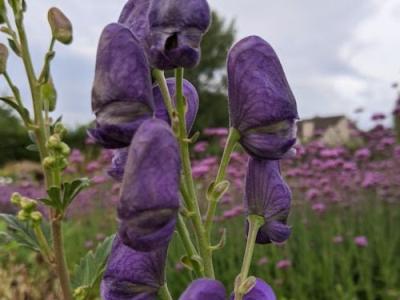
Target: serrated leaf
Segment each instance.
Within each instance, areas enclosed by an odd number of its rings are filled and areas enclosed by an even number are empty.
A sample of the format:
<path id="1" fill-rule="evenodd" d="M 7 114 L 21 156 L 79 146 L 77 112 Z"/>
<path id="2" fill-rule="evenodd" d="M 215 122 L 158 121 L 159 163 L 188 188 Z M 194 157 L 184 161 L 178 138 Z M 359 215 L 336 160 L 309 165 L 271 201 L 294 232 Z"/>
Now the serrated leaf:
<path id="1" fill-rule="evenodd" d="M 39 150 L 36 144 L 31 144 L 26 147 L 26 149 L 29 151 L 36 152 L 40 151 Z"/>
<path id="2" fill-rule="evenodd" d="M 81 178 L 75 180 L 71 182 L 67 182 L 63 184 L 63 201 L 62 199 L 63 208 L 66 209 L 80 192 L 84 189 L 90 186 L 90 180 L 87 178 Z"/>
<path id="3" fill-rule="evenodd" d="M 8 39 L 8 42 L 10 47 L 17 56 L 21 57 L 21 52 L 19 47 L 15 42 L 14 40 L 10 39 Z"/>
<path id="4" fill-rule="evenodd" d="M 75 270 L 73 274 L 72 281 L 73 288 L 76 289 L 80 287 L 84 287 L 90 290 L 90 289 L 94 288 L 96 284 L 104 273 L 105 268 L 109 254 L 111 250 L 115 235 L 113 235 L 108 237 L 101 243 L 97 246 L 94 252 L 91 250 L 81 259 L 79 265 L 76 265 Z"/>
<path id="5" fill-rule="evenodd" d="M 7 228 L 7 234 L 11 239 L 15 241 L 22 246 L 38 252 L 39 252 L 40 247 L 33 230 L 27 223 L 19 221 L 14 215 L 6 214 L 0 214 L 0 219 L 6 222 Z M 49 226 L 42 222 L 42 229 L 45 236 L 50 244 L 50 231 Z"/>
<path id="6" fill-rule="evenodd" d="M 0 232 L 0 245 L 4 245 L 9 243 L 10 241 L 11 243 L 12 238 L 5 232 Z"/>
<path id="7" fill-rule="evenodd" d="M 59 187 L 51 186 L 47 191 L 48 196 L 49 196 L 48 200 L 49 200 L 48 205 L 55 208 L 60 211 L 63 209 L 62 197 L 60 188 Z"/>

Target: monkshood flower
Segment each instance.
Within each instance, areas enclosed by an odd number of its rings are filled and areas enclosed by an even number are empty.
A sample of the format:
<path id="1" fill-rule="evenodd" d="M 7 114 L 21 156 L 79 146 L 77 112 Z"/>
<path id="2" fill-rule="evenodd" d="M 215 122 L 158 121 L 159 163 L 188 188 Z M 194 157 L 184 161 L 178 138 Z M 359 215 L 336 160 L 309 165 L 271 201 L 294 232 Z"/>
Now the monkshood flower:
<path id="1" fill-rule="evenodd" d="M 111 165 L 107 172 L 110 177 L 119 182 L 121 182 L 123 178 L 125 167 L 127 161 L 128 155 L 128 146 L 127 148 L 123 148 L 114 150 Z"/>
<path id="2" fill-rule="evenodd" d="M 134 133 L 143 121 L 152 117 L 154 109 L 150 68 L 141 45 L 129 29 L 122 25 L 114 23 L 107 26 L 104 30 L 101 36 L 98 49 L 94 84 L 92 94 L 92 108 L 96 116 L 96 121 L 97 127 L 89 131 L 92 137 L 100 144 L 106 148 L 122 148 L 128 146 L 132 139 Z"/>
<path id="3" fill-rule="evenodd" d="M 188 81 L 184 79 L 183 84 L 183 94 L 186 100 L 187 105 L 186 118 L 186 127 L 188 132 L 190 132 L 196 118 L 199 106 L 199 99 L 198 94 L 195 87 Z M 162 119 L 170 124 L 171 122 L 166 107 L 165 107 L 162 95 L 158 85 L 153 88 L 154 101 L 156 109 L 155 113 L 156 117 Z M 175 106 L 176 97 L 175 99 L 176 81 L 174 78 L 167 78 L 167 85 L 171 96 Z"/>
<path id="4" fill-rule="evenodd" d="M 258 278 L 257 277 L 255 286 L 243 297 L 243 300 L 276 300 L 276 297 L 272 288 L 266 283 L 262 280 Z M 231 300 L 233 300 L 235 295 L 231 295 Z"/>
<path id="5" fill-rule="evenodd" d="M 144 48 L 147 48 L 146 39 L 149 33 L 149 20 L 148 13 L 151 1 L 152 0 L 129 0 L 123 8 L 119 18 L 118 22 L 127 26 L 141 43 Z"/>
<path id="6" fill-rule="evenodd" d="M 134 249 L 140 251 L 150 251 L 167 245 L 175 231 L 176 218 L 179 208 L 180 159 L 177 141 L 171 129 L 167 123 L 158 119 L 152 119 L 143 122 L 137 131 L 129 148 L 127 161 L 121 189 L 121 195 L 118 207 L 118 217 L 120 221 L 119 233 L 124 243 Z"/>
<path id="7" fill-rule="evenodd" d="M 189 286 L 180 297 L 179 300 L 201 300 L 205 299 L 210 300 L 226 300 L 226 293 L 225 288 L 222 283 L 216 280 L 203 278 L 202 279 L 198 279 L 192 282 Z"/>
<path id="8" fill-rule="evenodd" d="M 148 49 L 148 55 L 151 65 L 156 68 L 164 70 L 180 67 L 191 68 L 198 64 L 200 57 L 200 44 L 203 36 L 210 24 L 211 18 L 210 9 L 206 0 L 160 0 L 151 2 L 148 15 L 149 27 L 149 35 L 147 39 Z"/>
<path id="9" fill-rule="evenodd" d="M 291 197 L 291 193 L 289 188 L 281 176 L 279 161 L 275 160 L 262 160 L 250 158 L 248 166 L 246 181 L 245 195 L 244 199 L 247 215 L 257 215 L 265 217 L 265 224 L 259 230 L 256 241 L 257 243 L 262 244 L 273 242 L 281 243 L 288 239 L 291 232 L 290 228 L 286 224 L 290 209 Z"/>
<path id="10" fill-rule="evenodd" d="M 268 159 L 281 159 L 292 147 L 296 141 L 296 120 L 298 116 L 296 101 L 287 81 L 281 64 L 275 52 L 267 42 L 256 36 L 250 36 L 238 42 L 230 51 L 228 57 L 229 108 L 231 126 L 238 130 L 241 136 L 240 143 L 253 156 Z"/>
<path id="11" fill-rule="evenodd" d="M 124 245 L 120 237 L 116 235 L 101 284 L 101 296 L 103 300 L 153 300 L 157 299 L 157 293 L 159 289 L 164 283 L 164 272 L 167 253 L 167 248 L 164 247 L 151 252 L 138 252 Z"/>

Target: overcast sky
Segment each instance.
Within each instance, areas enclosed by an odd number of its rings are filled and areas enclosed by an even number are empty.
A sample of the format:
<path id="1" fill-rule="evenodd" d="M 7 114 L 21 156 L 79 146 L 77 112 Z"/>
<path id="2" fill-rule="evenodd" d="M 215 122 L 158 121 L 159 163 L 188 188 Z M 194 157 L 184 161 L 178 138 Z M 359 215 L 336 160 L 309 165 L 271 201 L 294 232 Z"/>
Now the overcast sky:
<path id="1" fill-rule="evenodd" d="M 368 119 L 372 112 L 382 112 L 389 113 L 393 107 L 396 94 L 390 85 L 400 77 L 400 0 L 338 0 L 332 1 L 310 0 L 209 0 L 210 6 L 217 11 L 228 20 L 235 19 L 239 39 L 252 34 L 259 35 L 271 43 L 280 57 L 297 100 L 302 119 L 317 115 L 324 116 L 336 114 L 345 114 L 354 118 L 353 110 L 362 106 L 366 111 L 362 117 L 356 117 L 363 126 L 368 125 Z M 57 57 L 53 66 L 53 73 L 59 96 L 59 104 L 56 114 L 63 114 L 65 123 L 71 124 L 83 124 L 93 119 L 90 109 L 90 93 L 93 76 L 97 43 L 102 27 L 116 20 L 125 1 L 119 0 L 48 0 L 32 1 L 28 0 L 28 13 L 26 19 L 26 25 L 35 62 L 41 61 L 49 41 L 49 31 L 46 19 L 47 9 L 51 6 L 56 6 L 62 9 L 74 24 L 74 43 L 67 47 L 57 44 Z M 22 68 L 16 59 L 11 59 L 9 65 L 10 72 L 17 82 L 24 84 Z M 1 83 L 1 91 L 7 91 L 5 84 Z M 28 97 L 26 88 L 22 93 Z M 35 68 L 40 69 L 40 62 Z"/>

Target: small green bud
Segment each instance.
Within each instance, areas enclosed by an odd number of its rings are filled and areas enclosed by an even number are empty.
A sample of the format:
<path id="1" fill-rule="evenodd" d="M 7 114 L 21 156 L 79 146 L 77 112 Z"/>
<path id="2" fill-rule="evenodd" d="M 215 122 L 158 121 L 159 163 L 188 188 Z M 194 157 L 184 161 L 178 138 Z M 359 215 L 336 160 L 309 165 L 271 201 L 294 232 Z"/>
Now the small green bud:
<path id="1" fill-rule="evenodd" d="M 59 135 L 61 138 L 65 137 L 66 133 L 67 135 L 67 130 L 62 123 L 59 122 L 55 124 L 54 129 L 54 133 Z"/>
<path id="2" fill-rule="evenodd" d="M 61 139 L 59 135 L 57 134 L 53 134 L 55 135 L 50 136 L 47 142 L 47 148 L 51 150 L 59 150 L 61 147 Z"/>
<path id="3" fill-rule="evenodd" d="M 20 205 L 22 198 L 22 196 L 18 193 L 16 192 L 12 194 L 10 201 L 12 204 L 20 206 L 21 204 Z"/>
<path id="4" fill-rule="evenodd" d="M 5 73 L 7 68 L 7 64 L 9 53 L 8 48 L 2 43 L 0 43 L 0 74 L 4 74 Z"/>
<path id="5" fill-rule="evenodd" d="M 48 156 L 50 157 L 46 157 L 43 161 L 43 164 L 44 168 L 49 169 L 54 168 L 56 165 L 56 158 L 52 156 Z"/>
<path id="6" fill-rule="evenodd" d="M 42 220 L 42 213 L 38 211 L 35 211 L 30 213 L 30 219 L 35 223 L 40 223 Z"/>
<path id="7" fill-rule="evenodd" d="M 59 167 L 62 171 L 63 170 L 67 167 L 69 163 L 68 159 L 64 158 L 60 161 Z"/>
<path id="8" fill-rule="evenodd" d="M 63 156 L 68 157 L 71 151 L 70 147 L 65 143 L 61 143 L 61 153 Z"/>
<path id="9" fill-rule="evenodd" d="M 19 211 L 17 215 L 17 219 L 21 221 L 27 221 L 29 218 L 29 214 L 23 210 L 22 210 L 20 211 Z"/>
<path id="10" fill-rule="evenodd" d="M 21 208 L 26 212 L 30 212 L 36 208 L 37 206 L 37 202 L 35 200 L 24 197 L 22 197 L 20 203 Z"/>
<path id="11" fill-rule="evenodd" d="M 73 36 L 73 32 L 72 25 L 69 19 L 65 16 L 61 10 L 55 7 L 54 7 L 49 10 L 48 15 L 48 19 L 52 32 L 53 37 L 58 41 L 64 44 L 69 44 L 72 42 Z"/>
<path id="12" fill-rule="evenodd" d="M 44 103 L 44 104 L 48 106 L 43 108 L 47 108 L 52 113 L 55 109 L 57 101 L 57 92 L 54 86 L 53 82 L 51 78 L 49 78 L 49 80 L 45 83 L 40 86 L 40 96 Z"/>

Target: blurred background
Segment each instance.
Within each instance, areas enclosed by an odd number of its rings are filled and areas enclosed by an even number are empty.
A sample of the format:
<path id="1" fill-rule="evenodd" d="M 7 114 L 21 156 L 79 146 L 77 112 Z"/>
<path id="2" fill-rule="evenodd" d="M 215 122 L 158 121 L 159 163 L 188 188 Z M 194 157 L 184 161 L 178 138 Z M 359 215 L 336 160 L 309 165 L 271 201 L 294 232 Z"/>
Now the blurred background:
<path id="1" fill-rule="evenodd" d="M 400 299 L 400 234 L 397 229 L 400 225 L 400 91 L 397 83 L 400 78 L 400 0 L 274 1 L 236 0 L 209 0 L 213 12 L 213 24 L 202 42 L 203 57 L 199 66 L 184 75 L 197 87 L 201 101 L 195 130 L 202 132 L 200 140 L 193 148 L 193 171 L 201 195 L 214 176 L 226 136 L 228 123 L 225 61 L 227 52 L 234 42 L 248 35 L 260 35 L 272 45 L 280 58 L 298 103 L 299 112 L 297 156 L 283 161 L 283 171 L 293 191 L 293 211 L 289 222 L 293 227 L 293 235 L 286 245 L 257 246 L 253 269 L 254 274 L 268 281 L 281 299 Z M 114 211 L 118 198 L 119 186 L 106 175 L 113 153 L 99 148 L 85 134 L 94 119 L 90 106 L 90 96 L 98 38 L 104 26 L 116 20 L 125 1 L 42 0 L 38 2 L 27 1 L 28 9 L 26 24 L 36 69 L 40 67 L 50 39 L 46 15 L 49 7 L 58 6 L 70 18 L 74 26 L 74 43 L 68 47 L 58 44 L 52 71 L 58 94 L 57 110 L 53 114 L 54 120 L 60 116 L 69 128 L 67 143 L 73 148 L 66 174 L 78 174 L 92 178 L 92 186 L 77 199 L 70 211 L 66 237 L 71 270 L 88 249 L 92 249 L 116 228 Z M 27 149 L 31 142 L 18 117 L 4 106 L 0 106 L 0 213 L 15 213 L 8 199 L 14 190 L 29 198 L 43 196 L 42 178 L 37 153 Z M 59 299 L 53 278 L 41 265 L 40 257 L 22 249 L 0 236 L 0 299 Z M 238 147 L 228 173 L 234 188 L 223 200 L 217 221 L 220 229 L 227 228 L 229 237 L 223 253 L 217 254 L 217 274 L 229 288 L 239 270 L 245 242 L 233 237 L 244 233 L 241 200 L 247 157 Z M 173 292 L 177 295 L 190 280 L 190 275 L 178 261 L 183 252 L 177 238 L 172 245 L 168 274 Z M 26 104 L 31 104 L 22 64 L 12 55 L 9 62 L 9 73 L 20 88 Z M 0 94 L 5 95 L 9 93 L 5 82 L 0 81 Z"/>

